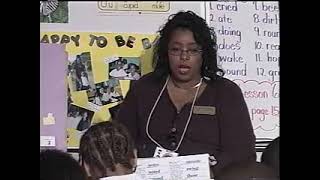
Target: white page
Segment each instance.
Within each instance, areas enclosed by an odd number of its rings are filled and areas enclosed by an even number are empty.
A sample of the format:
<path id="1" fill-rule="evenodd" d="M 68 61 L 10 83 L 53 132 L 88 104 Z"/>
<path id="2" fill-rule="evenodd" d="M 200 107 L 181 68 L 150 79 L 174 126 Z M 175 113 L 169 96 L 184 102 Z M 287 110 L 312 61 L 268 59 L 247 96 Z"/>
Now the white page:
<path id="1" fill-rule="evenodd" d="M 173 157 L 153 158 L 139 158 L 137 162 L 137 169 L 136 174 L 143 179 L 150 180 L 158 179 L 169 180 L 200 180 L 210 179 L 209 156 L 208 154 L 201 154 L 197 155 L 193 155 Z"/>

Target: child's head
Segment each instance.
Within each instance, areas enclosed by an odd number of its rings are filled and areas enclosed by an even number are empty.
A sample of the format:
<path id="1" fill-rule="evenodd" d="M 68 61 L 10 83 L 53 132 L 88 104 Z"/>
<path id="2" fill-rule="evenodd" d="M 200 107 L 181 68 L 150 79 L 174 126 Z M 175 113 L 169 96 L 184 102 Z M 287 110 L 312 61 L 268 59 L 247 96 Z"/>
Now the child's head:
<path id="1" fill-rule="evenodd" d="M 88 116 L 88 112 L 87 111 L 83 111 L 82 115 L 85 120 Z"/>
<path id="2" fill-rule="evenodd" d="M 123 67 L 123 62 L 121 60 L 117 60 L 115 63 L 116 69 L 119 70 Z"/>
<path id="3" fill-rule="evenodd" d="M 271 168 L 262 163 L 258 162 L 252 162 L 246 161 L 248 162 L 241 161 L 243 162 L 234 163 L 227 166 L 223 168 L 219 174 L 215 175 L 214 179 L 217 180 L 252 180 L 256 179 L 265 180 L 279 180 L 275 171 Z"/>
<path id="4" fill-rule="evenodd" d="M 280 174 L 279 161 L 279 150 L 280 142 L 280 138 L 279 136 L 273 140 L 264 150 L 261 156 L 261 162 L 266 165 L 270 167 L 274 168 L 274 169 L 278 175 Z"/>
<path id="5" fill-rule="evenodd" d="M 43 180 L 58 180 L 56 179 L 63 180 L 86 180 L 87 178 L 85 171 L 73 157 L 69 154 L 65 152 L 58 150 L 54 149 L 50 150 L 51 149 L 47 150 L 44 150 L 40 152 L 40 179 Z"/>
<path id="6" fill-rule="evenodd" d="M 128 69 L 129 73 L 133 73 L 132 74 L 136 72 L 137 72 L 138 67 L 137 66 L 136 64 L 130 63 Z"/>
<path id="7" fill-rule="evenodd" d="M 106 91 L 102 88 L 100 88 L 99 91 L 100 94 L 102 94 Z"/>
<path id="8" fill-rule="evenodd" d="M 88 173 L 93 178 L 98 178 L 116 175 L 122 175 L 132 173 L 135 166 L 136 157 L 135 153 L 134 144 L 126 128 L 122 125 L 116 122 L 107 121 L 98 123 L 90 127 L 84 134 L 81 138 L 80 143 L 80 150 L 79 155 L 82 165 L 85 166 Z"/>
<path id="9" fill-rule="evenodd" d="M 81 61 L 81 56 L 80 55 L 76 55 L 76 61 L 75 59 L 76 63 L 80 63 Z"/>
<path id="10" fill-rule="evenodd" d="M 111 86 L 109 86 L 108 88 L 107 86 L 106 93 L 109 93 L 107 94 L 111 93 Z"/>

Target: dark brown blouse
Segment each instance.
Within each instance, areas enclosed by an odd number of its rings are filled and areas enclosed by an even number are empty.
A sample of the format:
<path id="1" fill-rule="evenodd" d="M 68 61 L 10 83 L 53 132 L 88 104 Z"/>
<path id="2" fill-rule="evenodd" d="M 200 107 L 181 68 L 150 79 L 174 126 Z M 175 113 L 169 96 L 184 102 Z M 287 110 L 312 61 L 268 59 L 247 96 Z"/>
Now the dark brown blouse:
<path id="1" fill-rule="evenodd" d="M 218 173 L 221 169 L 230 163 L 249 160 L 256 161 L 255 144 L 255 137 L 248 110 L 241 91 L 239 87 L 233 82 L 224 78 L 214 81 L 206 81 L 207 85 L 205 89 L 195 102 L 195 106 L 204 106 L 215 107 L 215 115 L 193 113 L 192 117 L 184 138 L 180 147 L 177 151 L 180 155 L 188 155 L 204 153 L 208 153 L 216 158 L 218 162 L 213 168 L 214 173 Z M 141 78 L 132 85 L 124 101 L 120 106 L 117 118 L 119 121 L 126 125 L 135 140 L 138 151 L 138 157 L 152 157 L 156 146 L 147 136 L 146 131 L 146 125 L 149 114 L 165 82 L 165 77 L 160 80 L 154 77 L 153 73 L 149 73 Z M 179 142 L 188 118 L 191 107 L 191 103 L 186 104 L 178 113 L 168 94 L 167 89 L 165 89 L 152 115 L 149 126 L 149 134 L 160 144 L 165 148 L 171 150 L 175 149 Z"/>

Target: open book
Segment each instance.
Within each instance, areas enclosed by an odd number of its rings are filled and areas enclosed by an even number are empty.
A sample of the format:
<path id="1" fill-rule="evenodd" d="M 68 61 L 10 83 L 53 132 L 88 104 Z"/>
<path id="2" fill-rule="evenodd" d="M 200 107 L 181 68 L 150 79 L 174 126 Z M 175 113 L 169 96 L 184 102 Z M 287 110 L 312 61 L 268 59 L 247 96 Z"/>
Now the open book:
<path id="1" fill-rule="evenodd" d="M 210 178 L 209 158 L 209 154 L 201 154 L 197 155 L 193 155 L 173 157 L 153 158 L 139 158 L 137 161 L 137 167 L 136 174 L 139 178 L 147 180 L 209 180 Z"/>

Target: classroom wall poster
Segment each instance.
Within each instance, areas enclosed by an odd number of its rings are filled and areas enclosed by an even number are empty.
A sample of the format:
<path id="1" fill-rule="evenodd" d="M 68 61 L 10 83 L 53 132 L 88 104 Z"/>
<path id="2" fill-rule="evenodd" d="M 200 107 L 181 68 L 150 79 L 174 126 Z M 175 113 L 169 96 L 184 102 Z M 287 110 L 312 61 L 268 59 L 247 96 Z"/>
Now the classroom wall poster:
<path id="1" fill-rule="evenodd" d="M 68 117 L 66 117 L 67 125 L 67 144 L 68 148 L 78 148 L 81 135 L 93 124 L 103 121 L 109 120 L 111 116 L 109 109 L 116 106 L 121 103 L 129 88 L 130 81 L 139 79 L 143 75 L 152 71 L 152 42 L 156 39 L 156 34 L 109 33 L 81 32 L 40 32 L 40 42 L 44 43 L 61 44 L 66 44 L 66 51 L 68 54 L 68 60 L 66 64 L 68 70 L 66 77 L 68 84 Z"/>

